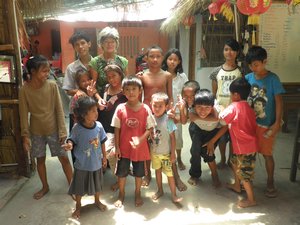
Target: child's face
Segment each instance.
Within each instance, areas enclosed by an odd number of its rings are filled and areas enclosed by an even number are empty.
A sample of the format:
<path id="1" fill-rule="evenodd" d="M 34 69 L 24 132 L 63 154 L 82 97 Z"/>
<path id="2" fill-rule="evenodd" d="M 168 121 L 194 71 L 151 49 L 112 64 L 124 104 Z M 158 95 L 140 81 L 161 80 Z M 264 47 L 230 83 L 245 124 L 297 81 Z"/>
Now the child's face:
<path id="1" fill-rule="evenodd" d="M 151 104 L 152 111 L 153 113 L 156 117 L 160 117 L 162 115 L 166 112 L 167 106 L 164 100 L 162 99 L 152 99 Z"/>
<path id="2" fill-rule="evenodd" d="M 190 87 L 187 87 L 183 89 L 182 94 L 184 96 L 182 96 L 185 101 L 189 107 L 193 105 L 194 101 L 195 93 L 194 89 Z"/>
<path id="3" fill-rule="evenodd" d="M 79 87 L 79 89 L 83 90 L 87 90 L 87 88 L 90 84 L 91 80 L 89 76 L 87 75 L 89 74 L 82 74 L 80 77 L 78 85 Z"/>
<path id="4" fill-rule="evenodd" d="M 212 113 L 213 107 L 214 106 L 204 105 L 195 105 L 195 108 L 194 106 L 197 115 L 202 119 L 204 119 L 209 115 Z"/>
<path id="5" fill-rule="evenodd" d="M 87 123 L 87 124 L 95 122 L 98 118 L 98 113 L 97 106 L 93 106 L 87 113 L 84 118 L 85 123 Z"/>
<path id="6" fill-rule="evenodd" d="M 109 84 L 113 87 L 117 87 L 121 85 L 121 80 L 122 80 L 121 76 L 118 72 L 114 71 L 108 71 L 106 74 L 107 80 Z"/>
<path id="7" fill-rule="evenodd" d="M 80 39 L 78 40 L 74 43 L 74 47 L 75 51 L 80 55 L 78 56 L 84 56 L 89 54 L 89 49 L 91 46 L 91 42 L 88 42 L 84 39 Z"/>
<path id="8" fill-rule="evenodd" d="M 236 60 L 238 52 L 231 49 L 233 48 L 229 47 L 231 46 L 225 45 L 223 50 L 223 54 L 225 58 L 225 60 L 232 61 Z"/>
<path id="9" fill-rule="evenodd" d="M 45 82 L 48 78 L 50 71 L 50 65 L 48 64 L 44 65 L 43 65 L 37 70 L 33 70 L 31 71 L 32 77 L 36 79 L 41 82 Z"/>
<path id="10" fill-rule="evenodd" d="M 249 67 L 255 74 L 260 75 L 264 74 L 265 70 L 265 67 L 267 62 L 266 60 L 262 61 L 258 60 L 257 60 L 253 61 L 253 62 L 249 64 Z"/>
<path id="11" fill-rule="evenodd" d="M 167 62 L 168 70 L 171 71 L 175 71 L 175 70 L 180 62 L 180 61 L 177 55 L 173 53 L 167 58 Z"/>
<path id="12" fill-rule="evenodd" d="M 149 50 L 147 58 L 147 62 L 149 67 L 155 68 L 159 67 L 160 68 L 162 64 L 163 58 L 163 56 L 160 50 L 158 49 L 152 49 L 150 50 Z"/>
<path id="13" fill-rule="evenodd" d="M 140 96 L 142 90 L 140 90 L 142 89 L 138 87 L 140 86 L 134 85 L 126 85 L 123 89 L 123 94 L 125 95 L 129 102 L 134 102 L 139 100 L 139 96 Z"/>

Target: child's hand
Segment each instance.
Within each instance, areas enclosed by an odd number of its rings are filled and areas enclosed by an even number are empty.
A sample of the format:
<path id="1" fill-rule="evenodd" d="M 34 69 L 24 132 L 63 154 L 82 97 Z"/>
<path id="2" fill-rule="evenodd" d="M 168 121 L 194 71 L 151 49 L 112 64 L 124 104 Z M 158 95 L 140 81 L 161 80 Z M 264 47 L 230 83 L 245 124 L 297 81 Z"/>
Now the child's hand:
<path id="1" fill-rule="evenodd" d="M 68 142 L 60 146 L 66 151 L 71 151 L 73 148 L 73 143 L 70 141 L 68 141 Z"/>
<path id="2" fill-rule="evenodd" d="M 135 136 L 136 137 L 132 137 L 132 141 L 130 141 L 131 146 L 135 149 L 136 148 L 140 145 L 141 142 L 139 137 Z"/>
<path id="3" fill-rule="evenodd" d="M 27 152 L 29 152 L 31 148 L 31 142 L 29 137 L 24 136 L 22 139 L 23 145 L 23 149 Z"/>
<path id="4" fill-rule="evenodd" d="M 107 106 L 107 102 L 103 99 L 102 98 L 98 100 L 98 106 L 101 111 L 105 109 Z"/>
<path id="5" fill-rule="evenodd" d="M 176 154 L 175 153 L 171 153 L 170 158 L 170 160 L 172 164 L 176 162 Z"/>
<path id="6" fill-rule="evenodd" d="M 59 141 L 62 146 L 65 142 L 67 137 L 65 136 L 61 137 L 60 136 Z"/>
<path id="7" fill-rule="evenodd" d="M 168 117 L 172 119 L 175 119 L 176 113 L 175 115 L 175 111 L 176 107 L 171 107 L 173 108 L 170 108 L 167 112 Z"/>
<path id="8" fill-rule="evenodd" d="M 88 85 L 87 90 L 87 94 L 91 97 L 93 97 L 97 92 L 95 85 L 96 85 L 96 81 L 94 81 L 92 80 L 90 85 Z"/>
<path id="9" fill-rule="evenodd" d="M 180 94 L 178 97 L 178 100 L 176 104 L 176 108 L 177 106 L 179 110 L 183 110 L 186 106 L 186 102 L 185 101 L 181 96 Z"/>
<path id="10" fill-rule="evenodd" d="M 116 160 L 120 160 L 121 156 L 121 153 L 119 148 L 116 148 L 115 157 L 118 159 Z"/>
<path id="11" fill-rule="evenodd" d="M 209 156 L 213 156 L 214 152 L 214 143 L 213 143 L 210 141 L 208 142 L 201 147 L 207 147 L 207 153 Z"/>
<path id="12" fill-rule="evenodd" d="M 102 160 L 102 167 L 105 169 L 107 166 L 107 161 L 106 157 L 103 157 Z"/>

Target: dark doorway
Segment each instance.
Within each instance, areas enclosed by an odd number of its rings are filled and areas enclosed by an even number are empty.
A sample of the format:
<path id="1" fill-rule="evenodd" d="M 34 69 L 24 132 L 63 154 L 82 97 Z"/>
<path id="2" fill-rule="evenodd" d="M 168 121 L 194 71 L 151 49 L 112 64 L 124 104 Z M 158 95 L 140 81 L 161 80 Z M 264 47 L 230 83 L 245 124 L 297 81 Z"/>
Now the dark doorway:
<path id="1" fill-rule="evenodd" d="M 61 44 L 60 31 L 58 30 L 51 30 L 51 34 L 52 46 L 52 56 L 55 60 L 55 57 L 59 56 L 61 52 Z"/>

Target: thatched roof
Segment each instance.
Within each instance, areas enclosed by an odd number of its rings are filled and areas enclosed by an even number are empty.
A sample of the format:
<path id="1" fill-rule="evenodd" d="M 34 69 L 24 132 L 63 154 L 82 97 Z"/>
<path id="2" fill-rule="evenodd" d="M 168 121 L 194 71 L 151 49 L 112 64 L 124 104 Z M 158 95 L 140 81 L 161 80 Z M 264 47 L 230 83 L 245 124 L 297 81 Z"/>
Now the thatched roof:
<path id="1" fill-rule="evenodd" d="M 58 15 L 64 15 L 69 13 L 90 11 L 91 10 L 116 7 L 114 8 L 125 8 L 129 5 L 133 5 L 138 3 L 151 1 L 149 0 L 96 0 L 92 1 L 76 0 L 17 0 L 18 4 L 23 16 L 23 18 L 28 19 L 48 19 L 54 17 Z"/>
<path id="2" fill-rule="evenodd" d="M 171 15 L 162 23 L 161 28 L 162 31 L 168 33 L 173 33 L 177 31 L 180 25 L 184 19 L 190 16 L 192 16 L 207 9 L 208 6 L 211 2 L 211 0 L 178 0 L 178 1 Z"/>

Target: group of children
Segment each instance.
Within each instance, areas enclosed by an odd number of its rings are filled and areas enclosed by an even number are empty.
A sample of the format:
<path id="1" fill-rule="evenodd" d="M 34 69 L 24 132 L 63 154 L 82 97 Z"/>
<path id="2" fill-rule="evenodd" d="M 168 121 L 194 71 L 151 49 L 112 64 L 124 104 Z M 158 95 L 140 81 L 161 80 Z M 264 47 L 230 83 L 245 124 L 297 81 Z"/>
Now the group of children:
<path id="1" fill-rule="evenodd" d="M 91 78 L 86 65 L 76 62 L 75 83 L 70 89 L 75 93 L 71 103 L 71 112 L 74 123 L 68 138 L 65 125 L 61 102 L 56 85 L 48 80 L 49 64 L 43 56 L 35 56 L 27 61 L 28 80 L 20 91 L 20 109 L 22 137 L 24 149 L 31 152 L 32 156 L 37 158 L 37 169 L 43 186 L 41 190 L 34 194 L 34 198 L 39 199 L 49 191 L 45 163 L 46 156 L 45 151 L 47 143 L 51 149 L 51 156 L 58 156 L 70 186 L 69 193 L 76 202 L 76 208 L 72 216 L 80 218 L 81 198 L 86 194 L 95 196 L 95 204 L 102 212 L 107 208 L 100 200 L 100 193 L 102 188 L 103 172 L 108 163 L 117 180 L 110 188 L 115 191 L 119 189 L 119 194 L 115 206 L 120 207 L 124 204 L 126 177 L 131 173 L 135 178 L 135 206 L 142 206 L 141 185 L 149 185 L 151 178 L 150 163 L 155 171 L 157 191 L 151 198 L 155 201 L 164 194 L 162 183 L 162 172 L 167 176 L 173 202 L 178 204 L 182 199 L 176 195 L 176 186 L 180 192 L 186 190 L 186 185 L 181 181 L 177 168 L 176 157 L 179 170 L 184 170 L 185 166 L 181 159 L 181 150 L 183 146 L 182 133 L 182 124 L 190 122 L 189 131 L 192 142 L 188 184 L 197 185 L 201 174 L 201 158 L 207 163 L 211 171 L 213 185 L 218 188 L 221 184 L 218 175 L 214 151 L 220 140 L 230 138 L 226 131 L 229 130 L 232 153 L 230 157 L 230 164 L 234 174 L 235 182 L 226 186 L 239 194 L 243 185 L 248 197 L 238 202 L 239 207 L 248 207 L 256 205 L 252 185 L 256 152 L 262 153 L 265 159 L 268 178 L 267 182 L 266 197 L 276 197 L 277 193 L 274 184 L 274 162 L 272 151 L 276 134 L 280 129 L 282 100 L 280 94 L 284 92 L 278 77 L 265 69 L 267 57 L 266 50 L 255 45 L 249 51 L 246 58 L 252 72 L 243 78 L 236 62 L 238 50 L 235 41 L 231 40 L 224 45 L 225 63 L 211 75 L 213 93 L 206 89 L 201 89 L 198 82 L 188 80 L 182 69 L 182 58 L 180 52 L 176 49 L 169 50 L 164 59 L 162 50 L 157 46 L 150 47 L 146 54 L 146 58 L 148 69 L 133 76 L 126 76 L 117 62 L 109 61 L 104 69 L 108 83 L 103 89 L 105 93 L 100 97 L 95 88 L 96 84 Z M 254 84 L 266 90 L 267 101 L 264 118 L 258 117 L 247 101 Z M 82 38 L 71 42 L 76 49 L 77 43 L 89 47 L 89 41 Z M 73 173 L 65 150 L 73 152 Z M 225 150 L 222 152 L 221 164 L 225 164 Z M 91 57 L 86 51 L 85 59 Z M 30 113 L 30 126 L 28 120 L 28 113 Z M 97 104 L 101 100 L 101 107 Z"/>

